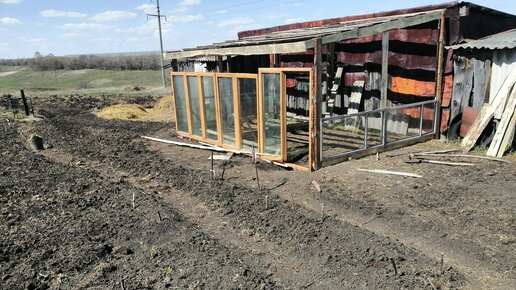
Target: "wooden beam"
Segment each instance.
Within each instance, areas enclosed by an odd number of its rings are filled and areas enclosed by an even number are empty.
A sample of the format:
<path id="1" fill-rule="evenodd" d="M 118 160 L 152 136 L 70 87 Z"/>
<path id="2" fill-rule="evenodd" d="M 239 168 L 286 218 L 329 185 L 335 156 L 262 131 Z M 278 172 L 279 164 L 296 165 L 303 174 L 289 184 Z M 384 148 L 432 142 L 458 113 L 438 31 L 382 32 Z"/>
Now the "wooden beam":
<path id="1" fill-rule="evenodd" d="M 201 124 L 201 135 L 204 141 L 207 137 L 206 130 L 206 117 L 205 106 L 204 89 L 202 83 L 202 76 L 197 76 L 197 80 L 199 99 L 199 105 Z"/>
<path id="2" fill-rule="evenodd" d="M 437 100 L 436 107 L 437 112 L 436 117 L 435 123 L 436 128 L 435 133 L 436 131 L 436 138 L 439 138 L 440 134 L 441 112 L 441 102 L 442 98 L 443 90 L 444 53 L 445 31 L 445 11 L 443 10 L 440 15 L 439 28 L 439 33 L 437 57 L 436 80 L 435 99 Z"/>
<path id="3" fill-rule="evenodd" d="M 419 178 L 423 177 L 424 176 L 412 173 L 403 172 L 386 170 L 378 169 L 358 169 L 358 171 L 383 174 L 394 175 L 410 177 Z"/>
<path id="4" fill-rule="evenodd" d="M 212 56 L 239 55 L 253 55 L 268 54 L 289 53 L 304 52 L 307 50 L 305 41 L 296 41 L 298 42 L 269 44 L 263 45 L 256 45 L 235 47 L 217 48 L 210 48 L 198 50 L 194 50 L 170 52 L 166 52 L 166 59 L 175 59 L 195 57 Z"/>
<path id="5" fill-rule="evenodd" d="M 388 100 L 388 81 L 389 77 L 388 73 L 389 55 L 389 33 L 390 32 L 386 31 L 382 33 L 382 57 L 381 78 L 382 76 L 381 83 L 381 108 L 387 108 Z"/>
<path id="6" fill-rule="evenodd" d="M 310 117 L 309 121 L 310 125 L 309 152 L 309 157 L 310 169 L 313 171 L 317 170 L 321 168 L 321 161 L 322 157 L 321 152 L 321 147 L 322 143 L 321 136 L 321 124 L 322 102 L 322 43 L 321 38 L 316 38 L 313 40 L 314 52 L 313 68 L 314 72 L 312 76 L 312 95 L 310 103 Z"/>
<path id="7" fill-rule="evenodd" d="M 505 135 L 513 118 L 516 108 L 516 91 L 513 86 L 512 93 L 506 106 L 499 124 L 498 125 L 494 137 L 486 154 L 488 156 L 497 157 L 495 156 L 501 157 L 505 151 L 506 147 L 502 148 L 502 144 Z"/>
<path id="8" fill-rule="evenodd" d="M 217 56 L 216 59 L 216 71 L 217 73 L 221 73 L 225 71 L 224 65 L 223 64 L 223 60 L 222 56 Z"/>

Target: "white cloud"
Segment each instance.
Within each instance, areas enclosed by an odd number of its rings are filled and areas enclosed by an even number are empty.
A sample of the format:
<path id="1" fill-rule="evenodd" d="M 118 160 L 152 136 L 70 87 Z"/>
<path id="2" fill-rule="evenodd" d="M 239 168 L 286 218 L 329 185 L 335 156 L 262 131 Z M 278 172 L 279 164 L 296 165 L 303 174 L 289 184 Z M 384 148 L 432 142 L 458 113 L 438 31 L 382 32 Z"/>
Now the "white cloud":
<path id="1" fill-rule="evenodd" d="M 95 29 L 96 30 L 100 29 L 105 28 L 105 26 L 101 24 L 95 23 L 69 23 L 62 25 L 61 28 L 67 30 L 91 30 Z"/>
<path id="2" fill-rule="evenodd" d="M 269 12 L 266 14 L 262 15 L 262 18 L 272 20 L 276 19 L 285 18 L 289 16 L 290 14 L 285 13 Z"/>
<path id="3" fill-rule="evenodd" d="M 22 0 L 0 0 L 0 4 L 18 4 L 22 2 Z"/>
<path id="4" fill-rule="evenodd" d="M 178 4 L 181 6 L 192 6 L 201 5 L 202 1 L 200 0 L 183 0 Z"/>
<path id="5" fill-rule="evenodd" d="M 300 7 L 304 6 L 304 3 L 302 2 L 289 2 L 287 3 L 283 3 L 281 4 L 285 6 L 296 7 Z"/>
<path id="6" fill-rule="evenodd" d="M 252 18 L 244 17 L 236 17 L 238 18 L 229 19 L 221 22 L 216 26 L 220 27 L 237 26 L 239 26 L 248 25 L 254 23 L 254 21 Z"/>
<path id="7" fill-rule="evenodd" d="M 219 9 L 221 10 L 217 10 L 212 13 L 216 14 L 223 14 L 227 13 L 227 10 L 223 9 Z"/>
<path id="8" fill-rule="evenodd" d="M 303 18 L 289 18 L 284 21 L 285 24 L 289 24 L 301 22 L 305 21 L 305 19 Z"/>
<path id="9" fill-rule="evenodd" d="M 20 24 L 21 22 L 21 21 L 15 18 L 7 17 L 5 17 L 0 19 L 0 23 L 1 23 L 5 25 L 13 25 Z"/>
<path id="10" fill-rule="evenodd" d="M 60 11 L 52 9 L 48 9 L 46 10 L 40 11 L 40 15 L 44 17 L 64 17 L 77 18 L 86 17 L 87 15 L 83 13 L 76 12 L 70 11 Z"/>
<path id="11" fill-rule="evenodd" d="M 134 13 L 126 11 L 107 11 L 96 14 L 92 18 L 93 20 L 98 21 L 119 21 L 131 19 L 136 17 L 138 15 Z"/>
<path id="12" fill-rule="evenodd" d="M 146 13 L 155 13 L 156 11 L 156 6 L 152 4 L 143 4 L 136 7 L 137 10 L 142 10 Z"/>
<path id="13" fill-rule="evenodd" d="M 170 22 L 177 23 L 188 23 L 200 21 L 204 19 L 203 15 L 199 14 L 194 14 L 196 15 L 188 15 L 172 16 L 168 17 L 168 19 Z"/>

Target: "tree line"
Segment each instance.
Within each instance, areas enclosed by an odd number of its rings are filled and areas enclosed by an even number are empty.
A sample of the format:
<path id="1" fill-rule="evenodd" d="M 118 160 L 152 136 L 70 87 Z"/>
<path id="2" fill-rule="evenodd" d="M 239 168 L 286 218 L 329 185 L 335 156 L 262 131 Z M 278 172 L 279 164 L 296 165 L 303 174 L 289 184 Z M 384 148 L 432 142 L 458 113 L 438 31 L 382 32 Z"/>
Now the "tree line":
<path id="1" fill-rule="evenodd" d="M 160 70 L 161 68 L 159 55 L 116 56 L 103 56 L 91 55 L 69 56 L 55 56 L 51 54 L 43 56 L 37 52 L 34 58 L 6 59 L 0 59 L 0 65 L 11 66 L 28 66 L 36 71 L 67 70 L 93 69 L 108 70 Z"/>

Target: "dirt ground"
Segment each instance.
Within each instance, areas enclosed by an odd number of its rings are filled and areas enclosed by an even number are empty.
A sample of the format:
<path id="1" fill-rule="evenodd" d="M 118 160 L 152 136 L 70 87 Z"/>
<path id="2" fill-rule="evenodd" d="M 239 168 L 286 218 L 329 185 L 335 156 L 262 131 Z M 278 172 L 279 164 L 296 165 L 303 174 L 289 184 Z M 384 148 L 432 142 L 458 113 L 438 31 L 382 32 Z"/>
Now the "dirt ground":
<path id="1" fill-rule="evenodd" d="M 216 176 L 225 180 L 210 180 L 209 152 L 148 141 L 139 137 L 143 135 L 176 140 L 172 123 L 111 120 L 100 120 L 91 112 L 120 101 L 107 98 L 69 97 L 38 99 L 35 106 L 44 119 L 38 122 L 3 122 L 0 127 L 0 289 L 455 289 L 516 289 L 516 201 L 515 197 L 516 165 L 474 159 L 475 167 L 449 167 L 432 164 L 405 164 L 408 153 L 446 148 L 453 145 L 433 141 L 381 154 L 332 166 L 314 173 L 287 171 L 266 163 L 259 163 L 259 176 L 262 189 L 258 190 L 251 158 L 236 155 L 228 162 L 216 161 Z M 422 174 L 422 178 L 382 175 L 358 171 L 359 168 L 396 170 Z M 33 152 L 27 140 L 32 133 L 44 137 L 46 150 Z M 152 105 L 153 98 L 142 98 L 131 102 Z M 312 180 L 320 185 L 322 192 L 315 190 Z"/>

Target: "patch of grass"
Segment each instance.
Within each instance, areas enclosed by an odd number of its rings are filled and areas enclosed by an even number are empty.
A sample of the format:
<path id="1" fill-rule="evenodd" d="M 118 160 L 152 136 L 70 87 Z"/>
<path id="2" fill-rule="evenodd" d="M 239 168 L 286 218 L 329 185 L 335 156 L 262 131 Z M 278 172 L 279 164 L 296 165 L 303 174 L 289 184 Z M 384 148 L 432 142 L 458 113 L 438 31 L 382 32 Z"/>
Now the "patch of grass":
<path id="1" fill-rule="evenodd" d="M 171 276 L 174 271 L 172 267 L 168 266 L 164 268 L 163 268 L 162 272 L 164 276 L 169 277 Z"/>
<path id="2" fill-rule="evenodd" d="M 158 248 L 155 246 L 151 246 L 148 251 L 149 251 L 149 254 L 151 258 L 156 258 L 159 254 L 159 248 Z"/>
<path id="3" fill-rule="evenodd" d="M 161 72 L 150 70 L 133 71 L 115 70 L 103 70 L 91 69 L 79 70 L 35 71 L 28 67 L 18 67 L 0 66 L 0 72 L 16 71 L 16 73 L 2 76 L 0 76 L 0 88 L 2 88 L 2 93 L 18 94 L 20 89 L 24 89 L 26 93 L 36 93 L 39 95 L 67 95 L 71 94 L 94 95 L 124 93 L 131 93 L 134 87 L 143 88 L 147 89 L 134 92 L 143 95 L 155 92 L 161 95 L 165 94 L 169 94 L 170 87 L 162 88 Z"/>

